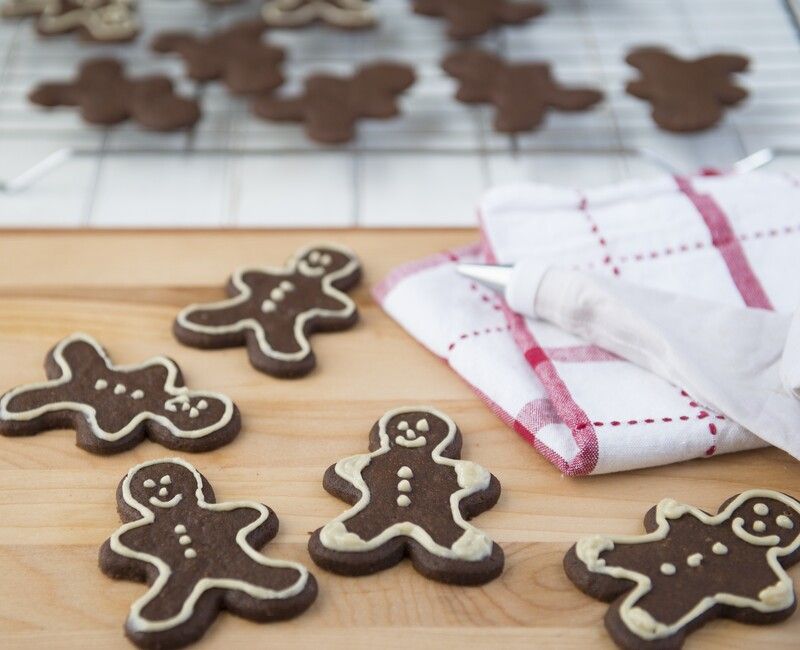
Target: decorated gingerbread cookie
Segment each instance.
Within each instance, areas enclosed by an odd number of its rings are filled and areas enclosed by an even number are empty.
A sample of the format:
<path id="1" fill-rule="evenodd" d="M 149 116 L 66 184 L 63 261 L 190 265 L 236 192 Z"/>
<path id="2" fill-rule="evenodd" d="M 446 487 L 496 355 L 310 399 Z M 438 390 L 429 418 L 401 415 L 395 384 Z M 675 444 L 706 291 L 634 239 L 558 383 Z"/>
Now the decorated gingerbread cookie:
<path id="1" fill-rule="evenodd" d="M 603 99 L 602 92 L 587 88 L 571 88 L 563 86 L 552 77 L 549 64 L 536 62 L 508 63 L 497 55 L 480 50 L 463 50 L 447 56 L 442 64 L 444 70 L 459 81 L 457 100 L 467 103 L 492 103 L 496 109 L 494 124 L 496 130 L 500 132 L 513 133 L 533 130 L 541 124 L 547 110 L 576 111 L 587 110 Z"/>
<path id="2" fill-rule="evenodd" d="M 402 407 L 387 412 L 372 428 L 369 438 L 370 453 L 344 458 L 326 471 L 323 484 L 328 492 L 354 506 L 314 533 L 309 543 L 309 551 L 314 561 L 325 570 L 353 576 L 373 573 L 394 566 L 407 555 L 417 571 L 429 578 L 451 584 L 476 585 L 488 582 L 501 574 L 505 557 L 500 547 L 467 520 L 493 507 L 499 498 L 501 489 L 498 480 L 483 467 L 460 459 L 461 435 L 455 423 L 444 413 L 430 407 Z"/>
<path id="3" fill-rule="evenodd" d="M 113 59 L 90 59 L 82 65 L 76 78 L 68 82 L 53 82 L 40 84 L 28 96 L 32 103 L 49 108 L 64 106 L 78 107 L 83 118 L 88 123 L 109 126 L 130 119 L 147 129 L 158 131 L 171 131 L 191 127 L 199 120 L 200 112 L 197 102 L 177 95 L 169 78 L 162 76 L 151 76 L 135 79 L 127 78 L 121 63 Z"/>
<path id="4" fill-rule="evenodd" d="M 522 24 L 542 14 L 545 10 L 544 6 L 536 2 L 511 0 L 413 0 L 413 9 L 415 13 L 426 16 L 443 18 L 447 24 L 447 34 L 452 39 L 466 39 L 479 36 L 496 26 Z"/>
<path id="5" fill-rule="evenodd" d="M 93 453 L 112 454 L 131 448 L 146 438 L 172 449 L 193 452 L 208 451 L 230 442 L 240 431 L 240 418 L 238 410 L 228 397 L 216 393 L 190 390 L 184 384 L 181 372 L 175 362 L 165 357 L 156 357 L 138 365 L 114 366 L 103 348 L 87 334 L 74 334 L 60 341 L 48 354 L 45 364 L 48 381 L 20 386 L 9 391 L 0 398 L 0 434 L 11 436 L 33 435 L 42 431 L 61 428 L 75 428 L 78 446 Z"/>
<path id="6" fill-rule="evenodd" d="M 158 35 L 152 43 L 152 49 L 157 52 L 178 54 L 185 62 L 187 75 L 197 81 L 221 80 L 233 94 L 262 93 L 272 91 L 283 83 L 280 65 L 284 58 L 284 50 L 263 42 L 262 35 L 267 28 L 262 20 L 246 20 L 225 28 L 207 36 L 199 36 L 186 32 L 165 32 Z"/>
<path id="7" fill-rule="evenodd" d="M 306 374 L 314 368 L 316 360 L 308 338 L 312 332 L 342 330 L 352 326 L 359 320 L 356 305 L 344 292 L 353 287 L 361 280 L 361 265 L 352 252 L 340 246 L 325 244 L 302 249 L 282 268 L 244 268 L 233 274 L 227 286 L 228 299 L 214 303 L 190 305 L 179 313 L 173 328 L 176 337 L 184 344 L 202 348 L 219 348 L 246 345 L 251 364 L 260 371 L 279 377 L 298 377 Z"/>
<path id="8" fill-rule="evenodd" d="M 146 461 L 132 468 L 121 482 L 117 491 L 118 510 L 123 524 L 101 547 L 99 557 L 100 569 L 111 578 L 147 582 L 151 588 L 132 604 L 125 626 L 126 635 L 139 647 L 160 649 L 181 647 L 202 637 L 222 608 L 256 622 L 280 620 L 299 615 L 311 605 L 317 594 L 316 581 L 303 565 L 294 562 L 269 558 L 258 551 L 278 533 L 278 518 L 267 507 L 257 502 L 239 501 L 217 503 L 211 485 L 193 466 L 179 458 Z"/>
<path id="9" fill-rule="evenodd" d="M 605 618 L 606 627 L 614 640 L 623 648 L 668 650 L 681 647 L 687 634 L 714 618 L 723 617 L 747 623 L 766 624 L 786 619 L 796 607 L 793 583 L 784 569 L 800 561 L 800 503 L 787 495 L 769 490 L 753 489 L 731 498 L 713 515 L 671 499 L 665 499 L 647 513 L 644 522 L 646 535 L 594 536 L 582 539 L 565 555 L 564 566 L 568 576 L 584 593 L 611 603 Z"/>
<path id="10" fill-rule="evenodd" d="M 376 19 L 376 15 L 369 2 L 362 0 L 269 0 L 262 9 L 263 20 L 272 27 L 302 27 L 319 21 L 338 28 L 347 29 L 356 29 L 374 26 Z"/>
<path id="11" fill-rule="evenodd" d="M 79 33 L 84 40 L 100 43 L 110 43 L 125 42 L 134 39 L 140 30 L 133 0 L 5 0 L 0 9 L 0 14 L 4 17 L 37 17 L 36 24 L 37 31 L 44 36 L 51 36 L 75 32 Z"/>
<path id="12" fill-rule="evenodd" d="M 744 56 L 728 54 L 718 54 L 690 60 L 680 58 L 660 48 L 647 47 L 637 49 L 628 54 L 625 61 L 640 71 L 640 78 L 628 83 L 626 89 L 629 94 L 652 103 L 652 119 L 663 129 L 676 132 L 692 132 L 707 129 L 718 123 L 722 117 L 725 107 L 736 105 L 747 97 L 747 91 L 735 84 L 732 78 L 733 73 L 745 71 L 750 63 Z"/>
<path id="13" fill-rule="evenodd" d="M 381 62 L 363 66 L 352 77 L 341 77 L 324 74 L 314 74 L 305 79 L 305 92 L 296 98 L 263 97 L 253 104 L 253 114 L 268 120 L 304 123 L 309 137 L 319 142 L 330 144 L 346 142 L 354 138 L 356 121 L 363 118 L 390 118 L 398 115 L 397 97 L 414 83 L 415 77 L 413 69 L 405 65 L 387 62 Z"/>

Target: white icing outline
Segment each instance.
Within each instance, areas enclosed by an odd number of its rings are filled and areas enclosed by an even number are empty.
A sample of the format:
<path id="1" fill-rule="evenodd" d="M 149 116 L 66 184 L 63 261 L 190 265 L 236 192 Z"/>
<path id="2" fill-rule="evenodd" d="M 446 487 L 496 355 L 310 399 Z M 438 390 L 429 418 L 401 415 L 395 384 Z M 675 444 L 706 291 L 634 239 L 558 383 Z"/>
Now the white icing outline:
<path id="1" fill-rule="evenodd" d="M 308 338 L 304 332 L 305 323 L 314 317 L 334 317 L 347 318 L 356 311 L 356 304 L 346 293 L 335 288 L 332 283 L 352 274 L 360 268 L 360 263 L 354 253 L 348 249 L 334 244 L 321 243 L 299 249 L 284 267 L 243 268 L 236 271 L 231 278 L 231 283 L 240 293 L 232 298 L 210 303 L 195 303 L 188 306 L 179 313 L 176 320 L 180 327 L 199 334 L 216 335 L 236 333 L 249 329 L 255 334 L 261 352 L 264 356 L 280 361 L 298 361 L 307 357 L 311 351 L 311 346 Z M 342 309 L 336 310 L 313 307 L 296 315 L 293 329 L 295 338 L 300 347 L 299 351 L 290 353 L 276 351 L 269 345 L 264 328 L 255 318 L 245 318 L 231 325 L 202 325 L 189 321 L 188 317 L 191 312 L 198 310 L 210 311 L 227 309 L 249 301 L 252 295 L 250 287 L 243 280 L 244 274 L 253 273 L 274 276 L 290 276 L 297 272 L 307 275 L 299 267 L 305 256 L 315 249 L 332 249 L 347 257 L 351 260 L 337 271 L 326 274 L 322 281 L 322 290 L 324 294 L 340 301 L 345 305 Z"/>
<path id="2" fill-rule="evenodd" d="M 136 35 L 139 29 L 139 24 L 135 10 L 134 3 L 127 0 L 83 0 L 78 7 L 57 14 L 53 11 L 61 8 L 61 4 L 45 3 L 36 26 L 47 34 L 60 34 L 82 27 L 86 29 L 90 36 L 98 41 L 123 39 Z"/>
<path id="3" fill-rule="evenodd" d="M 442 558 L 467 561 L 480 561 L 491 555 L 493 542 L 487 535 L 466 521 L 461 515 L 460 502 L 466 497 L 486 489 L 491 482 L 491 474 L 484 468 L 470 461 L 442 457 L 441 453 L 453 442 L 457 430 L 454 421 L 448 416 L 435 408 L 424 406 L 404 406 L 387 411 L 378 422 L 380 447 L 371 453 L 352 456 L 341 460 L 334 465 L 336 474 L 353 485 L 362 495 L 356 504 L 324 526 L 320 531 L 319 538 L 324 547 L 335 551 L 350 552 L 367 552 L 377 548 L 396 537 L 410 537 L 432 554 Z M 436 464 L 450 466 L 455 470 L 460 488 L 450 495 L 450 504 L 453 521 L 465 531 L 450 549 L 435 542 L 423 527 L 408 521 L 394 523 L 370 540 L 365 540 L 346 529 L 345 522 L 365 508 L 370 503 L 370 491 L 362 476 L 362 472 L 372 459 L 390 451 L 390 442 L 386 428 L 390 420 L 400 414 L 409 412 L 425 412 L 439 418 L 448 425 L 448 433 L 432 451 L 431 456 Z"/>
<path id="4" fill-rule="evenodd" d="M 269 25 L 275 27 L 288 27 L 304 25 L 319 20 L 338 27 L 354 27 L 369 26 L 375 22 L 375 14 L 371 7 L 362 0 L 339 0 L 340 8 L 322 0 L 273 0 L 265 5 L 262 10 L 263 20 Z"/>
<path id="5" fill-rule="evenodd" d="M 270 515 L 269 508 L 257 502 L 237 501 L 217 503 L 206 503 L 203 493 L 203 480 L 198 471 L 189 463 L 177 457 L 147 461 L 130 469 L 122 484 L 122 493 L 125 503 L 139 512 L 143 518 L 123 525 L 114 532 L 110 539 L 111 550 L 119 555 L 151 564 L 158 570 L 158 576 L 146 593 L 132 604 L 127 623 L 129 629 L 135 632 L 157 632 L 167 630 L 183 623 L 191 618 L 196 603 L 207 590 L 216 588 L 238 590 L 255 599 L 286 599 L 302 593 L 308 581 L 309 571 L 301 564 L 286 560 L 274 560 L 253 549 L 246 540 L 249 533 L 259 527 Z M 261 565 L 273 568 L 287 568 L 296 570 L 301 575 L 294 584 L 281 590 L 268 589 L 238 579 L 220 578 L 200 578 L 178 614 L 164 621 L 151 621 L 141 616 L 141 610 L 155 598 L 167 582 L 172 570 L 162 559 L 150 554 L 134 550 L 124 545 L 120 540 L 120 536 L 129 531 L 152 523 L 155 517 L 152 511 L 134 499 L 130 490 L 130 483 L 136 472 L 143 468 L 160 463 L 173 463 L 181 465 L 193 474 L 197 483 L 195 495 L 199 507 L 213 511 L 227 511 L 243 508 L 256 509 L 260 514 L 258 518 L 237 532 L 236 541 L 245 554 Z"/>
<path id="6" fill-rule="evenodd" d="M 777 500 L 788 506 L 800 515 L 800 503 L 782 493 L 769 490 L 752 489 L 740 494 L 716 515 L 709 515 L 698 508 L 667 499 L 662 500 L 656 508 L 657 527 L 652 533 L 636 536 L 594 536 L 580 539 L 576 545 L 576 554 L 590 572 L 602 574 L 618 579 L 626 579 L 636 584 L 619 606 L 619 618 L 632 633 L 646 640 L 662 639 L 671 636 L 717 604 L 743 608 L 751 608 L 763 613 L 767 613 L 785 610 L 794 603 L 793 582 L 777 559 L 791 554 L 800 548 L 800 533 L 791 544 L 783 548 L 775 546 L 779 541 L 778 536 L 757 537 L 747 532 L 741 525 L 737 527 L 738 516 L 730 525 L 737 536 L 744 541 L 759 546 L 770 546 L 766 551 L 766 560 L 778 579 L 776 583 L 759 592 L 759 600 L 722 592 L 703 598 L 686 614 L 673 624 L 669 625 L 657 621 L 646 611 L 636 606 L 637 601 L 652 590 L 652 581 L 647 575 L 620 567 L 609 567 L 600 555 L 603 551 L 612 550 L 615 544 L 637 544 L 665 540 L 670 530 L 669 519 L 677 519 L 686 513 L 694 516 L 704 524 L 714 526 L 728 522 L 732 513 L 746 501 L 753 498 L 765 498 Z"/>
<path id="7" fill-rule="evenodd" d="M 59 342 L 52 354 L 54 360 L 61 370 L 62 376 L 57 379 L 20 386 L 10 390 L 0 398 L 0 421 L 31 421 L 49 412 L 72 411 L 82 413 L 86 418 L 93 435 L 102 441 L 117 441 L 128 435 L 144 421 L 153 420 L 169 431 L 175 438 L 198 439 L 217 432 L 229 424 L 233 417 L 234 411 L 234 404 L 227 396 L 214 392 L 190 390 L 186 387 L 175 387 L 179 372 L 177 365 L 168 357 L 158 356 L 139 364 L 115 366 L 105 351 L 95 339 L 85 333 L 75 333 Z M 193 431 L 182 431 L 165 416 L 149 411 L 142 411 L 136 414 L 126 426 L 115 432 L 107 432 L 99 426 L 96 417 L 96 409 L 86 404 L 68 401 L 51 403 L 32 410 L 20 412 L 10 412 L 7 407 L 9 402 L 15 397 L 28 391 L 53 388 L 69 383 L 73 378 L 73 372 L 63 355 L 64 348 L 75 342 L 83 342 L 93 347 L 104 362 L 108 370 L 115 372 L 129 372 L 141 370 L 157 365 L 164 367 L 168 371 L 163 390 L 168 394 L 189 399 L 197 397 L 208 397 L 219 400 L 224 406 L 224 412 L 217 422 L 204 428 Z"/>

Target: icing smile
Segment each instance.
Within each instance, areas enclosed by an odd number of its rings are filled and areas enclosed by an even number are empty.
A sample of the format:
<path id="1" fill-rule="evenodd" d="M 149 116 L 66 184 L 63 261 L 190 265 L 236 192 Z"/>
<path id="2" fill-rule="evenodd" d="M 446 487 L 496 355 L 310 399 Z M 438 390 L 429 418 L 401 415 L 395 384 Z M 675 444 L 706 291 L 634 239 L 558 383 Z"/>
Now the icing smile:
<path id="1" fill-rule="evenodd" d="M 150 497 L 149 500 L 150 504 L 160 508 L 171 508 L 177 505 L 182 499 L 182 494 L 179 493 L 170 499 L 166 501 L 161 500 L 156 497 Z"/>
<path id="2" fill-rule="evenodd" d="M 744 518 L 738 517 L 733 520 L 731 525 L 733 532 L 741 539 L 758 545 L 767 546 L 775 546 L 779 544 L 781 540 L 777 535 L 773 535 L 759 536 L 758 534 L 747 531 L 744 526 Z"/>

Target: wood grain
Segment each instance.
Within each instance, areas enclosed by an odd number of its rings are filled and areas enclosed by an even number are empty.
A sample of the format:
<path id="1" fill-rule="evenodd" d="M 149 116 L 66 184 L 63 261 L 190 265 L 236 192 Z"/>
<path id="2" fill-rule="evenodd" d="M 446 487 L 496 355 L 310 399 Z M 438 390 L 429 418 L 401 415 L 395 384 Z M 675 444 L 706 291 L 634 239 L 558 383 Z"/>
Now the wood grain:
<path id="1" fill-rule="evenodd" d="M 749 452 L 616 475 L 567 480 L 487 410 L 464 383 L 384 315 L 370 297 L 369 287 L 398 263 L 475 239 L 471 231 L 290 232 L 135 232 L 9 233 L 0 242 L 0 389 L 42 378 L 42 361 L 51 344 L 77 329 L 96 336 L 122 364 L 165 352 L 179 361 L 190 385 L 227 392 L 244 413 L 244 431 L 234 443 L 216 452 L 187 457 L 212 481 L 220 500 L 244 498 L 266 502 L 280 515 L 281 531 L 268 553 L 310 563 L 304 547 L 309 533 L 344 507 L 321 488 L 322 471 L 338 458 L 365 450 L 368 428 L 386 409 L 405 403 L 431 403 L 451 414 L 464 432 L 464 457 L 488 466 L 501 480 L 504 493 L 497 507 L 476 521 L 506 549 L 508 567 L 500 580 L 479 589 L 445 587 L 425 580 L 405 565 L 369 578 L 346 579 L 315 570 L 321 587 L 319 600 L 305 616 L 290 622 L 261 626 L 222 614 L 199 647 L 357 647 L 560 648 L 611 647 L 602 626 L 603 606 L 574 590 L 561 571 L 562 554 L 579 535 L 595 532 L 639 533 L 643 512 L 666 495 L 713 510 L 728 496 L 757 485 L 800 495 L 800 474 L 796 462 L 776 449 Z M 118 526 L 113 490 L 130 465 L 170 453 L 148 442 L 115 457 L 96 457 L 75 448 L 73 432 L 55 431 L 24 439 L 0 438 L 0 645 L 4 648 L 126 648 L 121 629 L 129 604 L 144 591 L 141 585 L 106 579 L 97 568 L 98 545 Z M 320 369 L 302 381 L 278 381 L 252 370 L 241 348 L 210 353 L 179 346 L 171 337 L 170 324 L 180 306 L 217 297 L 228 273 L 237 265 L 279 262 L 305 242 L 331 239 L 351 246 L 360 253 L 367 271 L 366 283 L 354 293 L 364 319 L 353 331 L 314 338 Z M 693 636 L 686 647 L 798 647 L 800 615 L 782 625 L 763 628 L 718 621 Z"/>

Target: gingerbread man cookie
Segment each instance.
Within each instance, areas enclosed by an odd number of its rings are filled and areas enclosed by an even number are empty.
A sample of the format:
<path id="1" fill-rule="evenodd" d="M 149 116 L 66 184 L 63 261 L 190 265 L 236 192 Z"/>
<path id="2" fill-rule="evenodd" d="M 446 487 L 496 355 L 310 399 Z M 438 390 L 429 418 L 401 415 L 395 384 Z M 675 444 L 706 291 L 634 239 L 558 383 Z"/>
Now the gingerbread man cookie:
<path id="1" fill-rule="evenodd" d="M 315 578 L 299 563 L 268 558 L 257 551 L 277 535 L 279 523 L 276 515 L 261 503 L 246 501 L 216 503 L 212 486 L 193 466 L 179 458 L 146 461 L 132 468 L 121 482 L 117 491 L 118 511 L 124 524 L 101 546 L 99 557 L 100 569 L 110 577 L 149 583 L 150 589 L 132 605 L 125 626 L 126 635 L 137 645 L 146 648 L 174 648 L 186 645 L 202 637 L 222 608 L 259 623 L 298 616 L 316 599 L 317 589 Z"/>
<path id="2" fill-rule="evenodd" d="M 284 58 L 283 49 L 269 45 L 262 41 L 262 34 L 267 29 L 263 21 L 246 20 L 235 24 L 207 36 L 197 36 L 187 32 L 165 32 L 158 35 L 152 43 L 152 50 L 161 53 L 176 53 L 184 60 L 188 77 L 202 82 L 220 79 L 232 93 L 239 94 L 259 93 L 272 91 L 283 83 L 280 65 Z"/>
<path id="3" fill-rule="evenodd" d="M 503 25 L 522 24 L 544 13 L 545 7 L 535 2 L 519 2 L 512 0 L 413 0 L 413 9 L 415 13 L 426 16 L 444 18 L 447 23 L 447 35 L 454 39 L 466 39 L 483 35 L 493 27 Z"/>
<path id="4" fill-rule="evenodd" d="M 466 585 L 483 584 L 499 576 L 504 566 L 503 550 L 484 533 L 466 521 L 493 507 L 499 498 L 501 489 L 498 480 L 480 465 L 460 459 L 461 435 L 455 423 L 444 413 L 430 407 L 402 407 L 387 412 L 373 427 L 369 435 L 371 453 L 344 458 L 326 471 L 323 484 L 328 492 L 354 506 L 314 533 L 309 543 L 309 551 L 314 561 L 324 569 L 346 575 L 365 575 L 391 567 L 408 555 L 416 570 L 427 577 L 447 583 Z"/>
<path id="5" fill-rule="evenodd" d="M 263 20 L 272 27 L 301 27 L 319 21 L 335 27 L 346 29 L 356 29 L 374 26 L 376 19 L 375 13 L 369 3 L 364 0 L 271 0 L 264 5 L 262 12 Z"/>
<path id="6" fill-rule="evenodd" d="M 83 118 L 88 123 L 102 125 L 112 125 L 131 119 L 145 128 L 157 131 L 170 131 L 191 127 L 199 120 L 200 112 L 197 102 L 176 95 L 171 80 L 163 76 L 151 76 L 138 79 L 130 79 L 126 77 L 121 63 L 113 59 L 90 59 L 83 64 L 76 79 L 70 82 L 42 83 L 28 95 L 31 102 L 45 107 L 72 106 L 78 107 Z"/>
<path id="7" fill-rule="evenodd" d="M 405 65 L 387 62 L 369 64 L 361 68 L 351 77 L 347 78 L 324 74 L 310 75 L 305 81 L 305 91 L 301 96 L 294 98 L 263 97 L 253 104 L 253 113 L 266 120 L 300 122 L 305 123 L 307 133 L 310 138 L 319 142 L 331 144 L 347 142 L 354 137 L 356 122 L 362 118 L 390 118 L 398 115 L 397 97 L 414 83 L 415 77 L 413 69 Z"/>
<path id="8" fill-rule="evenodd" d="M 718 616 L 760 625 L 786 619 L 796 607 L 793 583 L 784 569 L 800 561 L 800 502 L 776 491 L 754 489 L 742 493 L 726 501 L 715 516 L 671 499 L 665 499 L 645 515 L 645 535 L 613 536 L 598 535 L 581 539 L 566 555 L 563 565 L 568 576 L 584 593 L 611 603 L 605 618 L 606 628 L 619 646 L 624 648 L 668 650 L 681 647 L 688 633 Z"/>
<path id="9" fill-rule="evenodd" d="M 217 393 L 189 390 L 184 384 L 181 372 L 175 362 L 165 357 L 156 357 L 138 365 L 114 366 L 103 348 L 90 336 L 78 333 L 63 339 L 48 353 L 45 365 L 48 381 L 13 388 L 0 398 L 0 434 L 8 436 L 32 435 L 49 429 L 74 428 L 77 434 L 77 446 L 91 452 L 101 454 L 116 453 L 135 446 L 146 437 L 169 448 L 192 452 L 211 450 L 231 441 L 240 431 L 240 418 L 238 410 L 228 397 Z"/>
<path id="10" fill-rule="evenodd" d="M 719 54 L 691 60 L 682 59 L 660 48 L 648 47 L 637 49 L 628 54 L 625 61 L 640 71 L 641 77 L 627 84 L 626 89 L 629 94 L 650 102 L 652 106 L 652 119 L 663 129 L 675 132 L 693 132 L 710 128 L 719 122 L 726 106 L 736 105 L 747 97 L 747 91 L 733 83 L 731 74 L 746 71 L 750 61 L 745 57 L 731 54 Z"/>
<path id="11" fill-rule="evenodd" d="M 602 100 L 603 96 L 599 91 L 586 88 L 566 88 L 552 78 L 549 63 L 507 63 L 497 55 L 479 50 L 463 50 L 447 56 L 442 64 L 444 70 L 460 82 L 456 98 L 465 103 L 492 103 L 496 109 L 494 125 L 498 132 L 513 133 L 533 130 L 540 125 L 548 109 L 567 111 L 586 110 Z"/>
<path id="12" fill-rule="evenodd" d="M 302 249 L 282 268 L 245 268 L 234 273 L 227 286 L 228 299 L 214 303 L 190 305 L 178 314 L 173 330 L 178 340 L 187 345 L 203 348 L 218 348 L 246 345 L 251 363 L 258 370 L 279 377 L 298 377 L 306 374 L 314 368 L 316 362 L 308 337 L 312 332 L 342 330 L 352 326 L 359 320 L 356 305 L 344 292 L 353 287 L 361 280 L 361 265 L 352 252 L 340 246 L 326 244 Z"/>
<path id="13" fill-rule="evenodd" d="M 37 16 L 36 27 L 39 34 L 49 36 L 78 32 L 84 40 L 101 43 L 114 43 L 131 41 L 138 34 L 139 24 L 132 0 L 6 0 L 0 9 L 0 14 L 4 17 L 24 17 Z"/>

